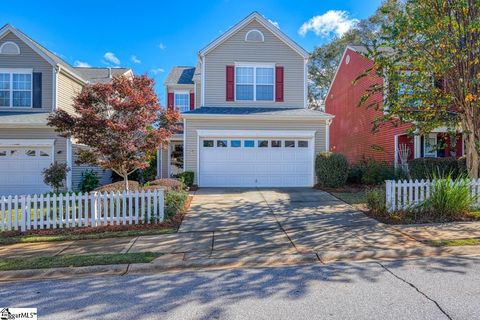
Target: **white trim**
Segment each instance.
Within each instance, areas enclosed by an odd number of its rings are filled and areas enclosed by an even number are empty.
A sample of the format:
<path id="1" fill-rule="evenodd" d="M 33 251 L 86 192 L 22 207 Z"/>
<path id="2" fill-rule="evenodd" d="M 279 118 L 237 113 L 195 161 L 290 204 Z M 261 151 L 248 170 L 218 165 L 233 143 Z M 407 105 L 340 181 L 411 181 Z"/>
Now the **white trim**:
<path id="1" fill-rule="evenodd" d="M 414 139 L 414 158 L 420 158 L 421 156 L 421 136 L 419 135 L 415 135 L 413 139 Z"/>
<path id="2" fill-rule="evenodd" d="M 400 135 L 394 135 L 394 163 L 395 169 L 398 165 L 398 136 Z"/>
<path id="3" fill-rule="evenodd" d="M 264 27 L 271 32 L 301 56 L 305 58 L 309 58 L 309 53 L 299 45 L 292 40 L 284 33 L 280 29 L 276 27 L 257 12 L 253 12 L 248 16 L 232 27 L 228 31 L 224 33 L 219 37 L 214 40 L 200 51 L 199 54 L 203 56 L 207 54 L 212 50 L 232 36 L 238 31 L 248 24 L 252 21 L 255 20 L 261 24 Z"/>
<path id="4" fill-rule="evenodd" d="M 201 105 L 200 107 L 205 105 L 205 89 L 206 85 L 205 76 L 205 71 L 206 67 L 205 66 L 206 62 L 206 58 L 205 56 L 201 56 L 202 65 L 201 68 L 202 68 L 201 75 Z"/>
<path id="5" fill-rule="evenodd" d="M 0 139 L 0 146 L 52 146 L 54 145 L 55 139 Z"/>
<path id="6" fill-rule="evenodd" d="M 304 59 L 304 108 L 308 108 L 308 64 L 308 59 Z"/>
<path id="7" fill-rule="evenodd" d="M 197 130 L 197 136 L 200 137 L 273 137 L 300 138 L 314 138 L 315 134 L 315 131 L 307 131 L 285 130 L 223 130 Z"/>
<path id="8" fill-rule="evenodd" d="M 161 158 L 160 160 L 161 154 L 161 147 L 157 149 L 157 156 L 156 167 L 157 173 L 156 178 L 162 178 L 161 175 Z"/>
<path id="9" fill-rule="evenodd" d="M 275 102 L 275 97 L 276 91 L 275 93 L 276 73 L 276 67 L 275 63 L 243 62 L 235 62 L 234 65 L 234 102 L 241 101 L 260 101 Z M 237 86 L 236 75 L 236 71 L 238 67 L 242 68 L 253 68 L 253 100 L 237 100 L 237 93 L 238 91 L 236 87 Z M 272 100 L 257 100 L 256 92 L 257 83 L 256 68 L 267 68 L 273 70 L 273 80 L 272 85 L 273 91 Z M 249 84 L 238 84 L 241 85 L 251 85 Z M 270 84 L 265 84 L 268 85 Z"/>
<path id="10" fill-rule="evenodd" d="M 20 55 L 21 53 L 20 49 L 17 43 L 16 43 L 12 41 L 5 41 L 0 47 L 0 54 L 7 55 Z M 2 51 L 4 46 L 9 44 L 14 45 L 16 48 L 18 53 L 3 53 Z"/>
<path id="11" fill-rule="evenodd" d="M 56 67 L 53 67 L 53 73 L 52 78 L 53 83 L 52 88 L 52 111 L 56 111 L 58 108 L 57 102 L 58 100 L 58 71 Z"/>
<path id="12" fill-rule="evenodd" d="M 263 42 L 265 41 L 264 36 L 264 35 L 260 30 L 256 29 L 252 29 L 248 31 L 245 36 L 245 42 L 255 42 L 253 43 Z M 253 32 L 257 32 L 261 35 L 261 39 L 263 40 L 259 41 L 247 40 L 249 34 Z"/>
<path id="13" fill-rule="evenodd" d="M 197 106 L 196 104 L 197 94 L 197 83 L 198 82 L 194 81 L 194 100 L 193 104 L 194 106 L 194 110 Z"/>
<path id="14" fill-rule="evenodd" d="M 183 122 L 183 136 L 184 150 L 183 159 L 184 163 L 183 168 L 184 166 L 184 171 L 189 170 L 187 169 L 186 154 L 187 154 L 186 149 L 186 141 L 187 125 L 187 121 L 184 117 Z"/>
<path id="15" fill-rule="evenodd" d="M 323 113 L 320 115 L 275 115 L 269 114 L 265 115 L 259 114 L 238 114 L 234 115 L 228 114 L 205 114 L 197 113 L 199 114 L 191 113 L 186 113 L 181 115 L 185 119 L 237 119 L 241 118 L 254 119 L 277 120 L 321 120 L 323 121 L 333 119 L 335 116 Z"/>
<path id="16" fill-rule="evenodd" d="M 167 152 L 167 177 L 165 178 L 170 178 L 171 176 L 171 152 L 172 142 L 170 141 L 168 145 Z"/>
<path id="17" fill-rule="evenodd" d="M 196 143 L 197 143 L 196 150 L 196 167 L 197 185 L 200 186 L 201 186 L 200 166 L 200 133 L 198 133 L 202 130 L 197 130 Z M 184 171 L 185 169 L 185 155 L 186 151 L 185 144 L 184 146 Z"/>
<path id="18" fill-rule="evenodd" d="M 71 138 L 66 138 L 66 160 L 67 166 L 70 170 L 67 172 L 66 185 L 68 191 L 72 191 L 72 181 L 73 161 L 73 148 Z"/>
<path id="19" fill-rule="evenodd" d="M 327 93 L 325 97 L 325 104 L 328 98 L 329 98 L 330 92 L 338 74 L 340 67 L 341 67 L 344 60 L 346 54 L 348 50 L 355 51 L 353 52 L 359 53 L 351 47 L 349 46 L 347 46 L 344 51 L 340 60 L 340 62 L 336 69 L 334 76 L 331 81 Z"/>

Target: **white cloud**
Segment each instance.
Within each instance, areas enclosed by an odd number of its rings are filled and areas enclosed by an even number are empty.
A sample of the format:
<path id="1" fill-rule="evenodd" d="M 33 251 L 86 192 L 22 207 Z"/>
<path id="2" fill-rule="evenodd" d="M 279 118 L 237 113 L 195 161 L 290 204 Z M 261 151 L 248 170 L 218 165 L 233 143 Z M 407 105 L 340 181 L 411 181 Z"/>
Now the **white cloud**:
<path id="1" fill-rule="evenodd" d="M 279 23 L 276 21 L 274 21 L 270 19 L 267 20 L 276 27 L 280 29 Z"/>
<path id="2" fill-rule="evenodd" d="M 74 62 L 74 66 L 77 67 L 91 67 L 91 65 L 86 62 L 81 61 L 77 60 Z"/>
<path id="3" fill-rule="evenodd" d="M 158 43 L 158 48 L 160 48 L 162 50 L 166 49 L 166 45 L 162 43 L 160 43 L 159 45 Z"/>
<path id="4" fill-rule="evenodd" d="M 160 74 L 158 73 L 163 73 L 165 70 L 162 68 L 155 68 L 150 71 L 155 75 Z"/>
<path id="5" fill-rule="evenodd" d="M 333 33 L 337 36 L 341 36 L 353 27 L 358 21 L 358 19 L 350 18 L 347 11 L 335 10 L 330 10 L 322 15 L 318 15 L 313 17 L 302 25 L 298 31 L 301 36 L 305 36 L 309 31 L 314 32 L 318 36 L 326 37 Z"/>
<path id="6" fill-rule="evenodd" d="M 120 60 L 118 59 L 114 53 L 110 52 L 106 52 L 104 55 L 104 58 L 106 61 L 115 65 L 119 65 L 120 64 Z"/>
<path id="7" fill-rule="evenodd" d="M 141 60 L 139 59 L 134 55 L 131 56 L 131 61 L 136 64 L 141 64 Z"/>

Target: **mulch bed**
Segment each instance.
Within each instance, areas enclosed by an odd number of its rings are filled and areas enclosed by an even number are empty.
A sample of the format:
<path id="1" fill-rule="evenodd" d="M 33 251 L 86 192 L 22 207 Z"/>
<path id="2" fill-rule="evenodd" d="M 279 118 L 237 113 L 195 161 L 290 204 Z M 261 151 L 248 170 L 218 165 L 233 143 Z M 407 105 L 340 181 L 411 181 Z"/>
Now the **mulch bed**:
<path id="1" fill-rule="evenodd" d="M 88 234 L 120 231 L 139 230 L 165 229 L 170 228 L 174 228 L 178 230 L 190 206 L 193 197 L 189 196 L 183 209 L 170 219 L 161 223 L 147 224 L 117 225 L 110 225 L 94 227 L 68 228 L 49 229 L 37 230 L 30 230 L 25 232 L 17 231 L 8 231 L 0 233 L 0 237 L 5 237 L 3 238 L 31 235 L 51 235 L 68 234 L 72 235 L 79 234 Z"/>
<path id="2" fill-rule="evenodd" d="M 439 220 L 438 217 L 412 212 L 414 211 L 401 211 L 393 213 L 377 213 L 370 210 L 365 210 L 367 211 L 363 211 L 366 215 L 383 223 L 392 225 L 407 224 L 419 224 L 438 223 L 459 222 L 463 222 L 480 221 L 480 219 L 478 216 L 466 214 L 462 215 L 458 215 L 454 217 L 446 219 Z"/>

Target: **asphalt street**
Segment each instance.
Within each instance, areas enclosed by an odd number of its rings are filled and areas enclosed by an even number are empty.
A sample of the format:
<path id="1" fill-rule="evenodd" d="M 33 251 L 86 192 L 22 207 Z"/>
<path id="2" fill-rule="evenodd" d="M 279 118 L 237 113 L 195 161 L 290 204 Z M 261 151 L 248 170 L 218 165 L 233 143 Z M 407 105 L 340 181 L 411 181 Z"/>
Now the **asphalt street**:
<path id="1" fill-rule="evenodd" d="M 350 264 L 313 265 L 208 271 L 170 272 L 151 275 L 127 274 L 123 276 L 108 276 L 63 280 L 30 281 L 0 284 L 0 307 L 37 307 L 39 319 L 272 319 L 480 319 L 480 258 L 437 258 L 388 262 L 370 262 Z"/>

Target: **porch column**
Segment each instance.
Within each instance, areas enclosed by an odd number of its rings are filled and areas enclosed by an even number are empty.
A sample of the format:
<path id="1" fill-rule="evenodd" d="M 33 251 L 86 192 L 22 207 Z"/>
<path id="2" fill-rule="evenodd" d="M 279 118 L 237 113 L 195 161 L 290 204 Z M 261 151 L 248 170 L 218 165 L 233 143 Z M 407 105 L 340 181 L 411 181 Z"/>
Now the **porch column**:
<path id="1" fill-rule="evenodd" d="M 420 135 L 415 135 L 414 138 L 414 158 L 420 158 L 421 156 L 421 139 Z"/>

